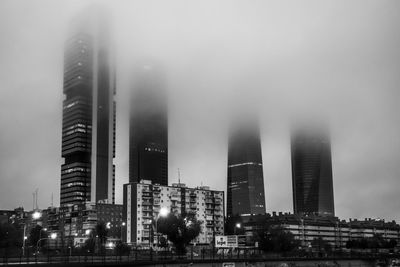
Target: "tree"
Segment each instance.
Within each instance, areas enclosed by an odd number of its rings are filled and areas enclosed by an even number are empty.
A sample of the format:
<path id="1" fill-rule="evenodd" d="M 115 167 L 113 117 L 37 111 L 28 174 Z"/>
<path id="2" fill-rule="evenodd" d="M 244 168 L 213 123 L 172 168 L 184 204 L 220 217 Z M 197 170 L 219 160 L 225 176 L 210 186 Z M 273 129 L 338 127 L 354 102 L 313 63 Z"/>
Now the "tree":
<path id="1" fill-rule="evenodd" d="M 31 229 L 29 237 L 29 242 L 32 246 L 36 247 L 38 244 L 41 248 L 42 247 L 45 245 L 46 240 L 41 240 L 39 245 L 38 243 L 40 239 L 46 238 L 46 231 L 44 231 L 42 226 L 38 225 L 37 225 Z"/>
<path id="2" fill-rule="evenodd" d="M 95 240 L 92 236 L 88 238 L 85 242 L 82 248 L 86 252 L 94 253 L 95 248 L 96 244 Z"/>
<path id="3" fill-rule="evenodd" d="M 158 246 L 162 248 L 166 248 L 168 247 L 168 243 L 167 239 L 163 236 L 162 235 L 159 239 L 159 243 Z"/>
<path id="4" fill-rule="evenodd" d="M 330 243 L 325 240 L 321 237 L 317 237 L 319 238 L 315 238 L 311 241 L 311 245 L 314 249 L 315 247 L 319 252 L 323 251 L 327 252 L 331 252 L 332 251 L 332 247 Z"/>
<path id="5" fill-rule="evenodd" d="M 199 235 L 201 229 L 200 227 L 201 223 L 192 215 L 183 214 L 181 215 L 176 215 L 171 213 L 164 217 L 160 217 L 157 222 L 158 224 L 158 231 L 163 234 L 167 236 L 168 240 L 172 242 L 176 249 L 177 254 L 182 254 L 186 253 L 186 246 L 195 238 Z"/>
<path id="6" fill-rule="evenodd" d="M 105 244 L 107 240 L 108 230 L 106 224 L 103 222 L 98 222 L 95 228 L 95 232 L 98 238 L 100 248 L 99 246 L 99 250 L 102 251 L 104 250 Z"/>
<path id="7" fill-rule="evenodd" d="M 106 224 L 103 222 L 98 222 L 95 228 L 95 232 L 101 244 L 105 244 L 106 240 L 107 240 L 108 230 Z"/>
<path id="8" fill-rule="evenodd" d="M 276 253 L 292 251 L 300 245 L 299 241 L 295 239 L 293 234 L 280 226 L 267 226 L 265 229 L 261 230 L 258 234 L 259 246 L 263 251 L 268 252 L 276 252 Z"/>
<path id="9" fill-rule="evenodd" d="M 12 224 L 6 223 L 3 224 L 0 224 L 0 248 L 22 247 L 22 238 L 15 227 Z"/>
<path id="10" fill-rule="evenodd" d="M 367 249 L 367 248 L 372 249 L 386 248 L 391 249 L 397 246 L 397 241 L 392 239 L 388 240 L 384 239 L 382 235 L 380 234 L 375 234 L 371 237 L 358 239 L 356 240 L 349 240 L 346 244 L 346 248 Z"/>
<path id="11" fill-rule="evenodd" d="M 130 247 L 126 244 L 120 241 L 119 240 L 116 244 L 115 249 L 116 254 L 121 256 L 124 255 L 129 255 L 130 251 Z"/>

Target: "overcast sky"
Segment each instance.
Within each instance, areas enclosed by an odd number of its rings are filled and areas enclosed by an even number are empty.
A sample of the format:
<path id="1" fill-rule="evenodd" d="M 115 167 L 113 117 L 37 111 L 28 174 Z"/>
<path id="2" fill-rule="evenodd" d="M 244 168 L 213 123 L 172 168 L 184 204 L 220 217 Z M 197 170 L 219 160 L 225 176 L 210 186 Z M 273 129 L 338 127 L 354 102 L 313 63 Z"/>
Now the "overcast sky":
<path id="1" fill-rule="evenodd" d="M 342 218 L 368 217 L 400 220 L 400 106 L 400 1 L 319 1 L 113 1 L 105 2 L 112 17 L 117 56 L 117 117 L 116 202 L 122 204 L 122 185 L 128 181 L 128 96 L 135 62 L 146 56 L 162 63 L 166 75 L 170 101 L 169 128 L 169 183 L 177 182 L 177 168 L 181 169 L 181 180 L 189 186 L 208 185 L 215 189 L 226 190 L 227 149 L 226 122 L 230 112 L 237 107 L 257 107 L 260 111 L 263 160 L 267 211 L 292 211 L 291 169 L 288 118 L 302 114 L 318 114 L 327 118 L 331 128 L 335 207 L 337 215 Z M 42 1 L 0 0 L 0 209 L 9 209 L 19 206 L 32 209 L 32 192 L 39 187 L 39 208 L 50 206 L 52 192 L 55 206 L 59 204 L 61 152 L 63 45 L 69 23 L 74 16 L 94 1 Z"/>

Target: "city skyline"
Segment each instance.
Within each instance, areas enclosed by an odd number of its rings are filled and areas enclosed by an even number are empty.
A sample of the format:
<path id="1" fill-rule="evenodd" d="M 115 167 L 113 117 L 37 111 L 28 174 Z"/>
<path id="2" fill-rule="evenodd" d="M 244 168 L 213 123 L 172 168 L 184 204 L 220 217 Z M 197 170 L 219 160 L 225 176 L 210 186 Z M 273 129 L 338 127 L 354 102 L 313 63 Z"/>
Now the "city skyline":
<path id="1" fill-rule="evenodd" d="M 342 8 L 332 3 L 328 7 L 309 1 L 307 6 L 321 15 L 313 17 L 298 3 L 289 8 L 283 5 L 257 3 L 254 7 L 239 2 L 229 7 L 219 3 L 218 8 L 229 8 L 224 21 L 208 3 L 184 7 L 195 19 L 174 12 L 174 8 L 183 4 L 162 5 L 166 11 L 160 18 L 166 23 L 154 23 L 161 14 L 143 2 L 134 8 L 126 4 L 117 7 L 117 25 L 125 25 L 114 32 L 118 38 L 128 33 L 134 36 L 131 42 L 119 42 L 119 67 L 133 64 L 143 54 L 151 54 L 167 64 L 171 100 L 169 159 L 169 183 L 177 182 L 177 167 L 181 170 L 181 181 L 191 186 L 205 184 L 216 190 L 226 190 L 226 129 L 223 97 L 247 88 L 257 91 L 258 100 L 265 104 L 261 109 L 261 134 L 264 168 L 264 179 L 267 211 L 292 211 L 289 132 L 283 120 L 289 107 L 298 109 L 301 101 L 318 91 L 317 103 L 331 113 L 332 147 L 336 215 L 343 218 L 356 217 L 381 217 L 387 219 L 400 219 L 398 199 L 399 177 L 399 147 L 398 88 L 399 36 L 394 26 L 398 21 L 398 3 L 388 1 L 386 5 L 371 1 L 366 4 L 355 1 Z M 4 1 L 0 9 L 1 17 L 0 29 L 4 34 L 0 55 L 4 60 L 0 63 L 2 87 L 1 94 L 1 118 L 3 135 L 1 139 L 1 182 L 0 201 L 2 208 L 12 208 L 22 205 L 28 210 L 31 206 L 31 193 L 39 187 L 39 207 L 50 206 L 51 194 L 58 196 L 61 160 L 62 54 L 66 28 L 71 18 L 82 6 L 77 1 L 72 4 L 44 2 L 47 8 L 26 2 L 15 3 Z M 129 90 L 123 78 L 126 73 L 119 74 L 117 102 L 122 104 L 117 107 L 116 203 L 122 203 L 122 184 L 128 181 L 127 121 L 125 93 Z M 299 23 L 293 25 L 272 14 L 279 9 Z M 179 20 L 187 20 L 186 25 L 176 29 Z M 120 51 L 132 51 L 134 55 L 128 56 Z M 28 15 L 22 12 L 25 8 L 31 10 Z M 204 11 L 209 20 L 200 15 Z M 246 21 L 235 22 L 238 17 Z"/>

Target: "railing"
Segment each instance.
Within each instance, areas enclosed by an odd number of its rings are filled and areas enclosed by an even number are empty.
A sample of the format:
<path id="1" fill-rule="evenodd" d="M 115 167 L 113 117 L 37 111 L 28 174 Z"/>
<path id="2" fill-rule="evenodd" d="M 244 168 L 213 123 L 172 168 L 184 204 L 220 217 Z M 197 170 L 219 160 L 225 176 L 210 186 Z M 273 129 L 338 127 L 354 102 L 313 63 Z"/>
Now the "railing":
<path id="1" fill-rule="evenodd" d="M 287 261 L 294 262 L 298 261 L 309 262 L 321 260 L 325 263 L 329 261 L 334 262 L 341 260 L 361 260 L 373 262 L 380 261 L 388 261 L 390 258 L 399 257 L 400 255 L 393 255 L 389 256 L 379 255 L 346 255 L 325 257 L 321 256 L 278 255 L 277 254 L 271 255 L 263 254 L 260 250 L 254 249 L 218 249 L 189 247 L 187 253 L 182 255 L 178 255 L 166 249 L 155 250 L 151 249 L 133 249 L 125 253 L 117 253 L 113 250 L 108 250 L 102 253 L 79 253 L 74 250 L 67 250 L 62 254 L 53 252 L 49 252 L 45 254 L 40 254 L 26 253 L 24 257 L 22 254 L 16 255 L 9 255 L 4 253 L 0 254 L 0 265 L 30 264 L 34 263 L 39 264 L 54 264 L 58 263 L 67 264 L 83 263 L 86 265 L 103 263 L 127 263 L 144 264 L 184 262 L 200 263 L 223 262 L 227 260 L 236 262 L 251 261 L 249 262 Z M 359 264 L 353 264 L 350 266 L 364 266 Z"/>
<path id="2" fill-rule="evenodd" d="M 26 247 L 24 253 L 20 247 L 4 248 L 0 248 L 0 265 L 38 263 L 36 264 L 75 263 L 95 264 L 104 263 L 129 263 L 133 262 L 137 263 L 156 262 L 188 261 L 197 262 L 215 262 L 227 260 L 238 261 L 261 261 L 288 260 L 292 261 L 323 260 L 326 262 L 328 260 L 386 260 L 400 257 L 400 252 L 386 253 L 379 252 L 373 253 L 363 253 L 352 251 L 346 252 L 342 250 L 335 250 L 329 253 L 300 250 L 284 253 L 267 254 L 256 248 L 214 248 L 210 246 L 187 246 L 187 254 L 179 255 L 173 252 L 171 248 L 161 248 L 157 250 L 146 248 L 136 248 L 124 247 L 128 250 L 107 249 L 96 247 L 94 252 L 85 251 L 81 248 L 68 247 L 68 245 L 51 249 L 43 247 L 38 254 L 35 247 Z M 146 231 L 146 236 L 149 236 L 149 231 Z"/>
<path id="3" fill-rule="evenodd" d="M 87 264 L 112 263 L 133 263 L 140 264 L 178 262 L 206 263 L 217 262 L 223 262 L 227 260 L 234 261 L 248 261 L 255 262 L 259 261 L 263 262 L 274 261 L 288 261 L 292 262 L 301 261 L 313 261 L 322 260 L 325 262 L 330 261 L 334 262 L 341 260 L 387 261 L 391 258 L 400 257 L 400 254 L 392 255 L 375 255 L 371 254 L 363 255 L 335 255 L 331 256 L 301 255 L 286 254 L 281 255 L 275 254 L 272 255 L 264 254 L 258 249 L 221 249 L 189 247 L 186 254 L 179 255 L 167 249 L 154 250 L 152 249 L 132 249 L 124 253 L 118 253 L 114 250 L 107 250 L 102 253 L 78 252 L 74 249 L 66 249 L 64 253 L 51 252 L 35 254 L 31 251 L 24 254 L 8 254 L 4 250 L 0 252 L 0 265 L 30 264 L 34 263 L 39 264 L 54 264 L 59 263 L 66 264 L 83 263 Z M 364 266 L 352 264 L 351 266 Z"/>

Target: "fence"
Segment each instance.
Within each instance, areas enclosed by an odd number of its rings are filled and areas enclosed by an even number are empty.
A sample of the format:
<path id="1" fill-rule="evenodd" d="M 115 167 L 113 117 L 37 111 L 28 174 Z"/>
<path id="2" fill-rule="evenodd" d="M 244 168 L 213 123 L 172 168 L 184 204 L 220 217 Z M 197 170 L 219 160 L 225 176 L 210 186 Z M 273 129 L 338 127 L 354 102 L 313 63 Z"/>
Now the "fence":
<path id="1" fill-rule="evenodd" d="M 184 261 L 201 262 L 224 261 L 228 260 L 239 261 L 246 261 L 293 260 L 307 260 L 330 259 L 334 260 L 343 259 L 360 259 L 369 260 L 384 259 L 400 257 L 400 254 L 392 255 L 355 254 L 351 255 L 334 255 L 327 258 L 325 255 L 308 255 L 284 254 L 265 254 L 261 251 L 257 249 L 225 249 L 203 248 L 197 248 L 192 246 L 188 248 L 187 254 L 178 255 L 169 250 L 161 250 L 157 251 L 150 249 L 132 249 L 125 253 L 118 253 L 114 250 L 107 250 L 102 253 L 93 253 L 70 250 L 63 253 L 56 251 L 50 251 L 38 253 L 33 249 L 28 249 L 23 253 L 18 253 L 7 250 L 0 251 L 0 261 L 3 265 L 12 264 L 28 264 L 33 263 L 37 264 L 54 263 L 78 263 L 93 264 L 116 263 L 138 263 L 175 262 Z"/>

